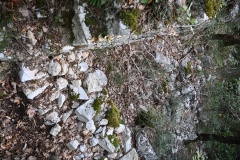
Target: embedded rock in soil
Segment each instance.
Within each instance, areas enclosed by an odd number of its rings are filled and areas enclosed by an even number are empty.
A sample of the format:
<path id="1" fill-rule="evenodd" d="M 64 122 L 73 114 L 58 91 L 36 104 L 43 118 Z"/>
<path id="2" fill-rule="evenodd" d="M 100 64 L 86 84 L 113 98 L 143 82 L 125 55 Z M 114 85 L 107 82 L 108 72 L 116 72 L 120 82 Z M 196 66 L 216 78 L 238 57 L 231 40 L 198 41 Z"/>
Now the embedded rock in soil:
<path id="1" fill-rule="evenodd" d="M 132 148 L 132 144 L 131 141 L 132 143 L 131 133 L 130 129 L 127 127 L 126 127 L 122 134 L 122 140 L 124 141 L 122 141 L 124 152 L 126 153 Z"/>
<path id="2" fill-rule="evenodd" d="M 151 160 L 149 159 L 153 160 L 156 160 L 158 158 L 151 145 L 148 139 L 147 135 L 143 129 L 141 130 L 139 130 L 136 135 L 136 145 L 137 151 L 140 157 L 144 159 Z"/>
<path id="3" fill-rule="evenodd" d="M 117 134 L 122 133 L 125 129 L 125 125 L 121 124 L 120 124 L 118 128 L 115 128 L 116 135 Z"/>
<path id="4" fill-rule="evenodd" d="M 96 129 L 95 124 L 94 126 L 94 121 L 93 120 L 89 120 L 86 124 L 86 129 L 87 129 L 91 132 L 93 133 Z"/>
<path id="5" fill-rule="evenodd" d="M 68 81 L 65 79 L 61 77 L 57 79 L 56 83 L 58 87 L 59 90 L 66 88 L 68 84 Z"/>
<path id="6" fill-rule="evenodd" d="M 57 62 L 52 62 L 54 61 L 50 62 L 48 69 L 48 73 L 52 75 L 53 76 L 57 76 L 61 71 L 61 65 Z"/>
<path id="7" fill-rule="evenodd" d="M 58 100 L 58 106 L 59 108 L 62 107 L 63 104 L 66 99 L 65 95 L 61 94 L 60 93 Z"/>
<path id="8" fill-rule="evenodd" d="M 92 146 L 96 146 L 98 143 L 99 141 L 100 140 L 94 137 L 89 140 L 89 144 Z"/>
<path id="9" fill-rule="evenodd" d="M 67 112 L 63 114 L 62 119 L 63 123 L 65 123 L 72 113 L 73 111 L 73 109 L 72 109 Z"/>
<path id="10" fill-rule="evenodd" d="M 42 72 L 38 73 L 38 70 L 37 69 L 33 70 L 31 70 L 28 68 L 24 67 L 23 63 L 20 71 L 19 73 L 20 79 L 23 83 L 24 82 L 26 81 L 40 79 L 46 76 L 46 74 Z"/>
<path id="11" fill-rule="evenodd" d="M 47 115 L 46 114 L 45 123 L 43 124 L 48 125 L 52 125 L 58 123 L 60 120 L 59 116 L 58 118 L 58 113 L 57 112 L 53 112 L 51 113 Z"/>
<path id="12" fill-rule="evenodd" d="M 67 145 L 67 146 L 69 150 L 73 150 L 77 149 L 77 148 L 79 144 L 80 143 L 76 140 L 74 140 L 70 141 Z"/>
<path id="13" fill-rule="evenodd" d="M 91 105 L 93 101 L 93 99 L 91 99 L 89 100 L 76 109 L 75 112 L 77 117 L 80 121 L 87 122 L 91 120 L 92 120 L 92 119 L 96 112 Z"/>
<path id="14" fill-rule="evenodd" d="M 102 91 L 103 87 L 107 85 L 107 78 L 105 74 L 100 70 L 96 70 L 95 72 L 91 73 L 88 74 L 84 82 L 84 86 L 86 87 L 88 91 L 87 91 L 88 93 Z"/>
<path id="15" fill-rule="evenodd" d="M 132 149 L 132 150 L 125 155 L 118 160 L 138 160 L 139 158 L 135 148 Z M 148 160 L 154 160 L 152 159 L 145 159 Z"/>
<path id="16" fill-rule="evenodd" d="M 34 98 L 43 92 L 44 92 L 44 90 L 50 85 L 48 83 L 44 85 L 44 86 L 33 91 L 30 89 L 28 89 L 24 92 L 25 94 L 28 98 L 29 99 L 33 99 Z"/>
<path id="17" fill-rule="evenodd" d="M 109 141 L 107 137 L 105 138 L 101 140 L 100 140 L 98 144 L 104 149 L 110 153 L 114 153 L 115 149 L 115 148 L 111 142 Z"/>
<path id="18" fill-rule="evenodd" d="M 88 97 L 86 93 L 81 86 L 81 80 L 74 80 L 73 82 L 72 80 L 72 85 L 70 85 L 70 87 L 76 95 L 79 95 L 78 99 L 84 100 L 88 100 Z"/>
<path id="19" fill-rule="evenodd" d="M 50 132 L 51 135 L 56 136 L 61 130 L 61 126 L 57 124 L 53 127 L 52 128 Z"/>
<path id="20" fill-rule="evenodd" d="M 85 62 L 81 62 L 79 65 L 81 73 L 82 72 L 84 72 L 88 70 L 88 64 Z"/>

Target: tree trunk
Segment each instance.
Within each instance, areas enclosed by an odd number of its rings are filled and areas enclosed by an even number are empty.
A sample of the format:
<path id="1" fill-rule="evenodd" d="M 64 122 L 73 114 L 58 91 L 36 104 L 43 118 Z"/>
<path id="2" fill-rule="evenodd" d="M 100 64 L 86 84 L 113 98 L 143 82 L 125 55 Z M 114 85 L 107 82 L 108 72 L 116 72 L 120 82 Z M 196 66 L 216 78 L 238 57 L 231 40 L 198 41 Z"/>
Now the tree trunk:
<path id="1" fill-rule="evenodd" d="M 193 142 L 200 141 L 216 141 L 222 143 L 231 144 L 235 144 L 240 145 L 240 137 L 232 136 L 225 137 L 220 135 L 212 134 L 206 134 L 202 133 L 204 134 L 197 134 L 198 137 L 197 138 L 193 140 L 189 140 L 185 141 L 184 142 L 185 145 L 189 144 Z"/>

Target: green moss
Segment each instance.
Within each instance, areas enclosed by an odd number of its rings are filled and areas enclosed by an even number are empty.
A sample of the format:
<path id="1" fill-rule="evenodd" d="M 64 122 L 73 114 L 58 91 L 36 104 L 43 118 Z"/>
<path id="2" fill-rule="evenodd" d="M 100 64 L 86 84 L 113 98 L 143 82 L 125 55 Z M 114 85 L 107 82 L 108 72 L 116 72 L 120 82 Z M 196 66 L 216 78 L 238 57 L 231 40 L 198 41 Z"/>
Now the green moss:
<path id="1" fill-rule="evenodd" d="M 187 62 L 187 67 L 183 68 L 185 69 L 185 75 L 187 75 L 191 73 L 191 63 L 189 62 Z"/>
<path id="2" fill-rule="evenodd" d="M 150 127 L 154 127 L 153 120 L 152 121 L 153 117 L 153 116 L 152 112 L 148 111 L 142 111 L 138 113 L 135 123 L 137 125 L 146 125 Z"/>
<path id="3" fill-rule="evenodd" d="M 108 126 L 114 127 L 115 128 L 119 127 L 120 123 L 122 122 L 120 116 L 120 112 L 119 110 L 115 105 L 112 100 L 109 100 L 108 103 L 109 103 L 111 107 L 106 113 L 106 119 L 108 119 Z"/>
<path id="4" fill-rule="evenodd" d="M 101 157 L 100 160 L 104 160 L 104 157 Z"/>
<path id="5" fill-rule="evenodd" d="M 77 101 L 79 97 L 79 95 L 74 93 L 71 93 L 70 98 L 71 101 Z"/>
<path id="6" fill-rule="evenodd" d="M 107 90 L 104 88 L 102 91 L 103 94 L 106 95 L 108 94 Z"/>
<path id="7" fill-rule="evenodd" d="M 108 138 L 111 143 L 116 147 L 118 147 L 120 143 L 120 141 L 116 134 L 112 134 L 114 135 L 109 135 Z"/>
<path id="8" fill-rule="evenodd" d="M 166 80 L 162 80 L 162 87 L 164 92 L 167 93 L 168 93 L 168 84 Z"/>
<path id="9" fill-rule="evenodd" d="M 141 34 L 142 28 L 141 26 L 138 26 L 138 19 L 140 18 L 141 12 L 137 9 L 132 9 L 128 10 L 122 9 L 124 10 L 121 10 L 120 14 L 120 18 L 123 22 L 126 25 L 130 27 L 131 31 L 134 31 L 137 35 Z"/>
<path id="10" fill-rule="evenodd" d="M 92 106 L 96 112 L 96 114 L 100 113 L 101 109 L 101 105 L 103 104 L 103 97 L 99 97 L 95 99 Z"/>
<path id="11" fill-rule="evenodd" d="M 206 0 L 204 1 L 205 5 L 206 13 L 209 18 L 211 18 L 215 16 L 217 12 L 218 11 L 220 10 L 222 2 L 222 0 Z"/>

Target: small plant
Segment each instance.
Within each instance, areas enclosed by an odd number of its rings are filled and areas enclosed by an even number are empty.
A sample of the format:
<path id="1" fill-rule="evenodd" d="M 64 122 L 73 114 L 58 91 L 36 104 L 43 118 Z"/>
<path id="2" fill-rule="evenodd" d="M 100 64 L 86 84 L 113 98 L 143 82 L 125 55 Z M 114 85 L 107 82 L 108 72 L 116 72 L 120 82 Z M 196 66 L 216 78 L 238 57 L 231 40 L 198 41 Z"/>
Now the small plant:
<path id="1" fill-rule="evenodd" d="M 108 138 L 111 143 L 116 147 L 118 147 L 120 143 L 120 141 L 116 134 L 112 134 L 114 135 L 109 135 Z"/>
<path id="2" fill-rule="evenodd" d="M 121 123 L 120 112 L 119 110 L 115 105 L 112 100 L 109 100 L 108 103 L 109 103 L 111 107 L 106 113 L 106 119 L 108 119 L 108 126 L 114 127 L 115 128 L 119 127 L 120 123 Z"/>
<path id="3" fill-rule="evenodd" d="M 185 69 L 185 75 L 187 75 L 191 73 L 191 63 L 189 62 L 187 62 L 187 66 L 183 69 Z"/>
<path id="4" fill-rule="evenodd" d="M 74 93 L 73 91 L 70 95 L 70 100 L 73 101 L 77 101 L 79 97 L 79 95 Z"/>
<path id="5" fill-rule="evenodd" d="M 162 80 L 162 84 L 161 84 L 164 92 L 167 93 L 168 93 L 168 84 L 166 80 Z"/>
<path id="6" fill-rule="evenodd" d="M 101 105 L 103 104 L 103 97 L 99 97 L 95 99 L 92 106 L 93 106 L 93 107 L 96 112 L 96 114 L 100 113 L 101 109 Z"/>
<path id="7" fill-rule="evenodd" d="M 104 88 L 102 91 L 103 96 L 104 95 L 107 95 L 108 93 L 108 91 Z"/>
<path id="8" fill-rule="evenodd" d="M 198 148 L 197 147 L 196 153 L 197 154 L 193 156 L 193 160 L 205 160 L 205 154 L 199 151 L 201 150 Z"/>
<path id="9" fill-rule="evenodd" d="M 90 4 L 93 6 L 95 6 L 99 8 L 107 1 L 105 0 L 90 0 Z"/>
<path id="10" fill-rule="evenodd" d="M 135 32 L 138 36 L 141 33 L 142 29 L 142 27 L 138 25 L 138 20 L 140 17 L 141 13 L 138 9 L 134 9 L 126 10 L 122 9 L 124 10 L 121 10 L 120 14 L 120 18 L 123 22 L 126 25 L 130 27 L 131 31 Z"/>
<path id="11" fill-rule="evenodd" d="M 152 120 L 153 114 L 149 111 L 142 111 L 138 113 L 135 123 L 137 125 L 146 125 L 150 127 L 154 127 L 153 118 Z"/>
<path id="12" fill-rule="evenodd" d="M 205 8 L 207 16 L 210 18 L 214 17 L 219 10 L 220 10 L 223 4 L 222 0 L 206 0 L 204 1 L 205 5 Z"/>

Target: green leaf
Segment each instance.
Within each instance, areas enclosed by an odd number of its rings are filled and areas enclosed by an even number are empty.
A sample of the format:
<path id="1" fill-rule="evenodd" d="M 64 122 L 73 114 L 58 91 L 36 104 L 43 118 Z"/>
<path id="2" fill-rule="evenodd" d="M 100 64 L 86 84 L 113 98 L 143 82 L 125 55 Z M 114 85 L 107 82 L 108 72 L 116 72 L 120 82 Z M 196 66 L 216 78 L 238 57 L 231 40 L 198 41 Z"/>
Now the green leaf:
<path id="1" fill-rule="evenodd" d="M 148 4 L 149 0 L 141 0 L 140 2 L 143 4 Z"/>

